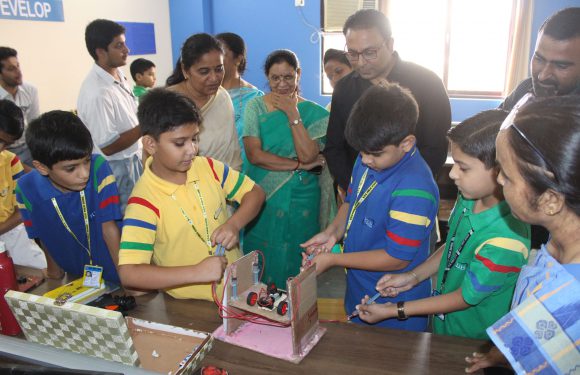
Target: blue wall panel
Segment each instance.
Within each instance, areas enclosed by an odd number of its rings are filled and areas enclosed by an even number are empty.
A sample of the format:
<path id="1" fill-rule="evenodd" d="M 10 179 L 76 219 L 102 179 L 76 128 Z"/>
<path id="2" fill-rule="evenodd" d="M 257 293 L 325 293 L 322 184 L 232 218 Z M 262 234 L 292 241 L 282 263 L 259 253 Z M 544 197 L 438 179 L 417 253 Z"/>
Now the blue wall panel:
<path id="1" fill-rule="evenodd" d="M 305 6 L 300 8 L 294 7 L 294 0 L 221 0 L 217 1 L 203 0 L 169 0 L 170 6 L 172 41 L 175 60 L 179 54 L 179 49 L 186 37 L 195 32 L 219 33 L 228 31 L 237 33 L 245 39 L 248 49 L 248 67 L 244 78 L 262 90 L 269 90 L 262 69 L 266 55 L 275 49 L 287 48 L 296 52 L 302 64 L 302 71 L 301 87 L 303 96 L 325 106 L 330 100 L 329 96 L 321 95 L 321 43 L 311 25 L 319 29 L 321 24 L 321 0 L 305 0 Z M 496 107 L 501 100 L 451 98 L 451 104 L 453 121 L 460 121 L 482 110 Z M 580 6 L 580 0 L 535 0 L 534 11 L 532 45 L 532 54 L 537 31 L 542 23 L 549 15 L 562 8 L 573 6 Z"/>
<path id="2" fill-rule="evenodd" d="M 130 55 L 139 55 L 156 54 L 155 29 L 153 23 L 127 22 L 117 22 L 124 26 L 126 30 L 125 37 L 126 35 L 126 44 L 130 51 Z"/>

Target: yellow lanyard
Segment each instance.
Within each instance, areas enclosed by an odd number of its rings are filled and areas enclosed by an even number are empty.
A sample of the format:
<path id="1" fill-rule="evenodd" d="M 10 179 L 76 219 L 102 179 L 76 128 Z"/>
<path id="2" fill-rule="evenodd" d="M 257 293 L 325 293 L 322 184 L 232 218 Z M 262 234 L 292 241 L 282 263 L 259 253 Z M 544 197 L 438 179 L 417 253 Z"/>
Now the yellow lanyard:
<path id="1" fill-rule="evenodd" d="M 204 240 L 199 232 L 195 227 L 193 222 L 183 209 L 178 203 L 176 198 L 174 194 L 171 195 L 171 198 L 175 201 L 183 216 L 188 223 L 192 228 L 195 234 L 204 242 L 205 242 L 208 247 L 208 251 L 209 255 L 212 255 L 212 248 L 209 231 L 209 227 L 207 213 L 203 197 L 199 188 L 196 181 L 194 181 L 193 184 L 199 200 L 205 225 L 205 229 L 206 239 Z"/>
<path id="2" fill-rule="evenodd" d="M 88 244 L 88 248 L 83 245 L 71 229 L 67 223 L 61 211 L 55 198 L 53 197 L 51 200 L 56 212 L 62 223 L 65 228 L 71 235 L 80 246 L 87 251 L 89 257 L 89 261 L 92 266 L 92 263 L 90 234 L 89 220 L 87 205 L 84 190 L 80 192 L 80 197 L 85 228 L 87 239 Z"/>
<path id="3" fill-rule="evenodd" d="M 378 184 L 374 180 L 361 196 L 359 196 L 366 181 L 367 175 L 369 169 L 367 168 L 362 176 L 357 189 L 357 193 L 355 197 L 355 202 L 353 205 L 347 221 L 346 229 L 344 237 L 344 242 L 348 235 L 349 230 L 354 218 L 357 209 L 372 192 Z"/>

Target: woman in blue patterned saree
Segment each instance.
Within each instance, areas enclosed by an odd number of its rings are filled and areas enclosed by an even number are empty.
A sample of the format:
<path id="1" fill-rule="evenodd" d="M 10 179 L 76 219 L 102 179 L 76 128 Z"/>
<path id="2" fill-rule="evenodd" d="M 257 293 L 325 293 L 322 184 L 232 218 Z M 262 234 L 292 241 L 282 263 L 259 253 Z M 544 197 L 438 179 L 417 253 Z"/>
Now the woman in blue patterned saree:
<path id="1" fill-rule="evenodd" d="M 235 124 L 239 139 L 244 172 L 248 164 L 242 139 L 242 135 L 244 119 L 243 118 L 245 107 L 250 100 L 258 96 L 263 96 L 263 92 L 242 78 L 242 76 L 246 69 L 247 60 L 246 55 L 246 46 L 243 39 L 236 33 L 218 33 L 216 37 L 222 44 L 224 51 L 224 62 L 225 74 L 222 85 L 228 92 L 231 98 L 233 104 L 235 116 Z"/>
<path id="2" fill-rule="evenodd" d="M 298 245 L 319 231 L 320 197 L 319 173 L 326 163 L 320 152 L 324 145 L 329 113 L 324 108 L 313 102 L 304 99 L 298 95 L 298 84 L 301 74 L 297 56 L 290 50 L 276 50 L 267 57 L 264 68 L 271 90 L 269 94 L 251 100 L 245 109 L 243 139 L 249 164 L 246 174 L 264 189 L 267 195 L 266 202 L 260 216 L 246 227 L 244 237 L 244 253 L 260 249 L 265 255 L 264 283 L 273 282 L 281 288 L 285 289 L 287 278 L 298 274 L 301 263 L 301 249 Z"/>
<path id="3" fill-rule="evenodd" d="M 557 96 L 528 102 L 512 116 L 508 116 L 497 138 L 497 158 L 501 166 L 498 182 L 503 186 L 504 195 L 514 214 L 523 221 L 545 227 L 550 233 L 550 238 L 522 270 L 517 283 L 511 311 L 486 331 L 497 346 L 486 354 L 475 353 L 466 359 L 470 366 L 466 372 L 473 372 L 485 367 L 509 364 L 519 374 L 574 374 L 580 366 L 580 217 L 580 103 L 577 96 Z"/>

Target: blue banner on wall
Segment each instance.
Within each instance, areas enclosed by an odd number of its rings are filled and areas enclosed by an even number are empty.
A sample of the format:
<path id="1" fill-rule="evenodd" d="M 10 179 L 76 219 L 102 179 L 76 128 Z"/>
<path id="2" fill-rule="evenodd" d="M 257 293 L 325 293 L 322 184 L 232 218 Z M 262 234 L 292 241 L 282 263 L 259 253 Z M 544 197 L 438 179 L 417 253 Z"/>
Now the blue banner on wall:
<path id="1" fill-rule="evenodd" d="M 58 22 L 64 22 L 64 14 L 62 0 L 0 0 L 0 19 L 9 19 L 33 21 Z"/>
<path id="2" fill-rule="evenodd" d="M 123 22 L 117 22 L 125 27 L 126 31 L 125 35 L 126 39 L 126 43 L 130 51 L 130 55 L 137 55 L 156 54 L 155 31 L 153 23 Z"/>

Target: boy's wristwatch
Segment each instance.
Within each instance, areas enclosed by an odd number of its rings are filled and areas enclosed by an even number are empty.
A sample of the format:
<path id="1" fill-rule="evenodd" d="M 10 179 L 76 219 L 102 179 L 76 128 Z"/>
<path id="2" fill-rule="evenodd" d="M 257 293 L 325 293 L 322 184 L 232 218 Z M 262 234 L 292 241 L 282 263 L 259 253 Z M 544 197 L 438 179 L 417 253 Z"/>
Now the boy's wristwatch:
<path id="1" fill-rule="evenodd" d="M 397 303 L 397 312 L 398 316 L 397 319 L 401 321 L 403 320 L 407 320 L 408 318 L 408 317 L 405 313 L 404 305 L 404 301 L 400 301 L 398 302 Z"/>

